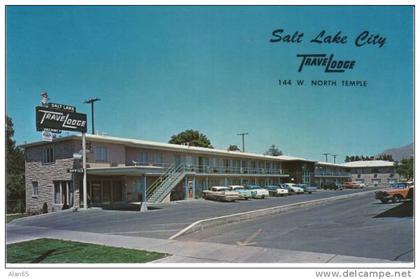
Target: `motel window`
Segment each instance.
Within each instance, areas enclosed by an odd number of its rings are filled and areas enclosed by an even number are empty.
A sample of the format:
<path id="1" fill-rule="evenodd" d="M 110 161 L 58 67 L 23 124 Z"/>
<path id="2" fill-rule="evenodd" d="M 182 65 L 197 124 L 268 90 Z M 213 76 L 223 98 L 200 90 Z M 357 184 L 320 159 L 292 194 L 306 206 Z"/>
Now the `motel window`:
<path id="1" fill-rule="evenodd" d="M 108 160 L 108 148 L 103 146 L 96 146 L 95 149 L 95 160 L 101 162 L 107 162 Z"/>
<path id="2" fill-rule="evenodd" d="M 162 165 L 163 163 L 163 154 L 161 152 L 157 152 L 155 155 L 155 163 L 158 165 Z"/>
<path id="3" fill-rule="evenodd" d="M 32 196 L 34 197 L 38 196 L 38 190 L 39 186 L 37 181 L 32 181 Z"/>
<path id="4" fill-rule="evenodd" d="M 144 151 L 141 151 L 140 154 L 140 163 L 148 163 L 149 161 L 148 152 Z"/>
<path id="5" fill-rule="evenodd" d="M 57 204 L 66 204 L 70 206 L 73 204 L 73 196 L 74 190 L 73 186 L 72 181 L 54 181 L 54 203 Z"/>
<path id="6" fill-rule="evenodd" d="M 61 190 L 61 183 L 59 181 L 55 181 L 54 184 L 54 203 L 57 204 L 61 204 L 60 194 Z"/>
<path id="7" fill-rule="evenodd" d="M 54 148 L 51 146 L 42 149 L 42 163 L 50 163 L 54 162 Z"/>

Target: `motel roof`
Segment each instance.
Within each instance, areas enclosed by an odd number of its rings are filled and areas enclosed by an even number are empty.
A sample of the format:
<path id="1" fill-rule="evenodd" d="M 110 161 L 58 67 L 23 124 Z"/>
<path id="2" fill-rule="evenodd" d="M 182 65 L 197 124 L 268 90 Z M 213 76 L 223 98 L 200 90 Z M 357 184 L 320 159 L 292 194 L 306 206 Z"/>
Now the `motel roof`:
<path id="1" fill-rule="evenodd" d="M 357 161 L 349 162 L 341 164 L 343 166 L 345 166 L 354 168 L 361 167 L 359 168 L 366 167 L 389 167 L 394 166 L 394 162 L 379 160 L 373 160 L 369 161 Z"/>
<path id="2" fill-rule="evenodd" d="M 318 160 L 317 165 L 327 166 L 336 167 L 342 167 L 340 168 L 346 167 L 344 168 L 350 167 L 343 164 L 341 164 L 326 162 L 319 161 Z"/>
<path id="3" fill-rule="evenodd" d="M 225 155 L 233 157 L 244 158 L 266 159 L 284 161 L 294 161 L 317 162 L 315 161 L 302 158 L 284 155 L 278 156 L 273 156 L 237 151 L 229 151 L 225 150 L 191 146 L 157 142 L 135 139 L 98 135 L 86 134 L 86 139 L 87 141 L 108 143 L 121 144 L 128 147 L 147 148 L 151 148 L 169 151 L 181 151 L 179 152 L 187 151 L 193 153 L 220 155 Z M 81 135 L 70 135 L 70 136 L 54 138 L 52 142 L 60 142 L 70 140 L 81 140 Z M 22 145 L 25 148 L 47 144 L 49 142 L 42 141 L 38 141 Z"/>

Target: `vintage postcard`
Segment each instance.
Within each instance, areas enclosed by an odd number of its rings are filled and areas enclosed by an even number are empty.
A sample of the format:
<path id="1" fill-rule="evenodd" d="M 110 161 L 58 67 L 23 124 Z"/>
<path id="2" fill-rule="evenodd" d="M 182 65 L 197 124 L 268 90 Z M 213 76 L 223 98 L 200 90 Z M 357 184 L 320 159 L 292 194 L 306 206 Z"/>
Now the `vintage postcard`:
<path id="1" fill-rule="evenodd" d="M 356 271 L 362 267 L 391 268 L 388 275 L 369 274 L 365 277 L 410 277 L 415 255 L 414 242 L 414 6 L 80 6 L 25 6 L 5 5 L 6 84 L 5 257 L 6 267 L 18 277 L 31 268 L 69 267 L 162 268 L 169 267 L 228 268 L 325 268 L 356 268 L 339 271 L 338 277 L 364 277 Z M 317 274 L 317 278 L 335 276 L 328 273 Z"/>

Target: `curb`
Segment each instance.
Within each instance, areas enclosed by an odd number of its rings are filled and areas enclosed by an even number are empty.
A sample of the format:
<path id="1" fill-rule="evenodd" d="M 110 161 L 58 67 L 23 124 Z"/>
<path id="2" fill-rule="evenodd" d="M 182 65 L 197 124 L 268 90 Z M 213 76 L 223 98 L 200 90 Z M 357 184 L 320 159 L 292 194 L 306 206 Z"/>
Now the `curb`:
<path id="1" fill-rule="evenodd" d="M 243 221 L 252 219 L 263 216 L 272 215 L 291 210 L 297 208 L 313 206 L 335 201 L 347 199 L 372 193 L 376 192 L 378 190 L 373 190 L 369 191 L 366 191 L 344 195 L 320 199 L 301 202 L 285 205 L 267 208 L 244 212 L 221 216 L 198 220 L 170 237 L 167 239 L 173 240 L 183 235 L 206 229 L 211 227 Z"/>

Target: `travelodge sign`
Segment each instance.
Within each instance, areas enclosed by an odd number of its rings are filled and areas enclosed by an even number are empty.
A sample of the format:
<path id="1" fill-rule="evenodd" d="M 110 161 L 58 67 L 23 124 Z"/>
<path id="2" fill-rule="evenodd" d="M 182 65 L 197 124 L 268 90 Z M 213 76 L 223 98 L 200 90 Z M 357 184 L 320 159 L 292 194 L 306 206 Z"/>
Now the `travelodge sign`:
<path id="1" fill-rule="evenodd" d="M 76 131 L 83 132 L 87 132 L 87 120 L 86 114 L 78 113 L 71 110 L 54 107 L 36 106 L 36 127 L 37 131 L 43 131 L 44 129 L 59 130 Z"/>

